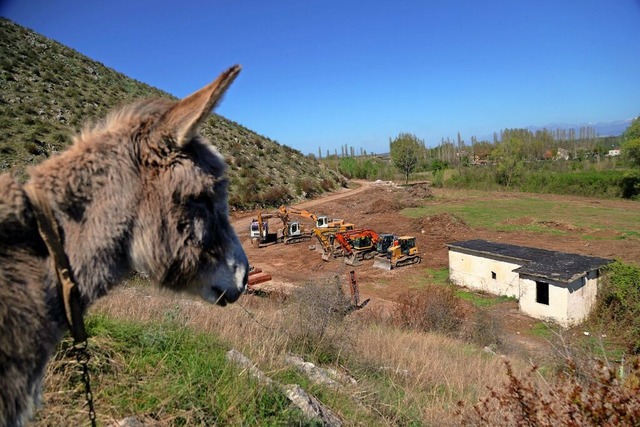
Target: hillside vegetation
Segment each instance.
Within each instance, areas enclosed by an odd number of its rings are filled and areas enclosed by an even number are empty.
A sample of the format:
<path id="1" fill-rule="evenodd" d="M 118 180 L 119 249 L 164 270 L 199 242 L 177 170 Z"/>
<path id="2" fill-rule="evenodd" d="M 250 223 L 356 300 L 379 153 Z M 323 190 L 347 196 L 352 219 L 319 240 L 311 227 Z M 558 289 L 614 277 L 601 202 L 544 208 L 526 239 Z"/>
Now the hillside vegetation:
<path id="1" fill-rule="evenodd" d="M 0 127 L 0 172 L 14 170 L 21 179 L 26 179 L 26 167 L 38 163 L 49 156 L 62 150 L 71 143 L 71 136 L 79 131 L 85 124 L 99 121 L 112 109 L 140 98 L 157 97 L 176 98 L 169 94 L 130 78 L 69 48 L 5 19 L 0 19 Z M 329 190 L 345 183 L 344 177 L 326 168 L 315 160 L 294 149 L 277 143 L 219 115 L 213 114 L 201 132 L 212 140 L 228 161 L 231 186 L 229 203 L 238 208 L 267 204 L 275 205 Z"/>

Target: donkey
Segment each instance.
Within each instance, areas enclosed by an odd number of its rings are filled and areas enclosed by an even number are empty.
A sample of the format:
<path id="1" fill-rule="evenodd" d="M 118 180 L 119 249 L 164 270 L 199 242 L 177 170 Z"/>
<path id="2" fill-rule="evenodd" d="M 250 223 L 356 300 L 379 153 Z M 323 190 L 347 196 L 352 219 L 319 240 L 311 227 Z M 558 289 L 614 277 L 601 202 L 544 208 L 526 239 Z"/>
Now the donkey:
<path id="1" fill-rule="evenodd" d="M 9 174 L 0 175 L 0 426 L 22 426 L 30 419 L 39 403 L 45 366 L 60 339 L 67 329 L 74 331 L 87 308 L 131 272 L 145 272 L 157 286 L 198 295 L 220 306 L 235 302 L 245 290 L 248 276 L 248 260 L 228 218 L 226 164 L 218 151 L 198 134 L 198 130 L 240 71 L 240 66 L 233 66 L 223 73 L 212 83 L 178 102 L 159 99 L 138 102 L 109 115 L 104 122 L 81 133 L 68 150 L 30 169 L 28 181 L 23 186 Z M 63 281 L 75 290 L 69 304 Z"/>

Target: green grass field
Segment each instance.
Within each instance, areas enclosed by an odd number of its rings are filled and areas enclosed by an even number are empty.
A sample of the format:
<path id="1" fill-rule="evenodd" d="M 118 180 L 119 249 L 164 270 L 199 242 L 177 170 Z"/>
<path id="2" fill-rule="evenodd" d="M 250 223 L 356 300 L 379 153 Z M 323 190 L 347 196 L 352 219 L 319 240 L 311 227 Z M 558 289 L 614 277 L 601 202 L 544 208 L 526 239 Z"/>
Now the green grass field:
<path id="1" fill-rule="evenodd" d="M 417 218 L 445 213 L 455 214 L 472 227 L 490 229 L 501 231 L 528 231 L 555 234 L 564 234 L 571 231 L 580 231 L 585 239 L 596 239 L 599 231 L 613 231 L 617 234 L 616 238 L 640 237 L 640 206 L 635 202 L 609 204 L 597 199 L 571 199 L 563 202 L 559 199 L 522 193 L 510 193 L 510 197 L 500 198 L 488 197 L 489 193 L 477 191 L 457 191 L 454 196 L 441 196 L 422 207 L 403 209 L 402 214 L 411 218 Z"/>

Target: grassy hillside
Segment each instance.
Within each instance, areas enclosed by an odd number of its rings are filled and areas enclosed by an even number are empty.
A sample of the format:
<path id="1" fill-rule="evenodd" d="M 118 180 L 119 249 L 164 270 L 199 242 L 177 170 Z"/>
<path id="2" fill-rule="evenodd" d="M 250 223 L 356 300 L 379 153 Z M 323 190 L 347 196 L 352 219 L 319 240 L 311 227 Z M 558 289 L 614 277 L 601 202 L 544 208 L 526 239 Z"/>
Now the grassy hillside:
<path id="1" fill-rule="evenodd" d="M 71 142 L 71 136 L 89 122 L 94 122 L 102 118 L 112 109 L 136 99 L 159 96 L 173 98 L 167 93 L 132 79 L 82 55 L 71 49 L 5 19 L 0 19 L 0 172 L 15 169 L 22 178 L 26 178 L 25 169 L 62 150 Z M 231 191 L 230 202 L 237 207 L 249 207 L 261 204 L 277 204 L 332 189 L 344 182 L 344 178 L 296 150 L 279 144 L 236 123 L 214 114 L 202 130 L 226 157 L 230 167 Z"/>

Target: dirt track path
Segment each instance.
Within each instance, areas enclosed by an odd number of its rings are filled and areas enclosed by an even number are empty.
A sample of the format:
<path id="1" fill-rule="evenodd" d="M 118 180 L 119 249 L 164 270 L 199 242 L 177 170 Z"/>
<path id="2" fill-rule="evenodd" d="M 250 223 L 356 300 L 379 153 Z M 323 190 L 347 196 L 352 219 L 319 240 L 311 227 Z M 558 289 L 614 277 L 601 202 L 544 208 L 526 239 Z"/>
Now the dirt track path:
<path id="1" fill-rule="evenodd" d="M 353 196 L 365 191 L 375 183 L 369 181 L 359 180 L 354 180 L 350 182 L 356 183 L 359 187 L 352 189 L 346 189 L 315 199 L 309 200 L 292 206 L 301 209 L 309 209 L 315 206 L 344 198 Z M 239 235 L 246 234 L 250 224 L 250 220 L 256 211 L 242 212 L 237 218 L 232 220 L 231 224 Z"/>

